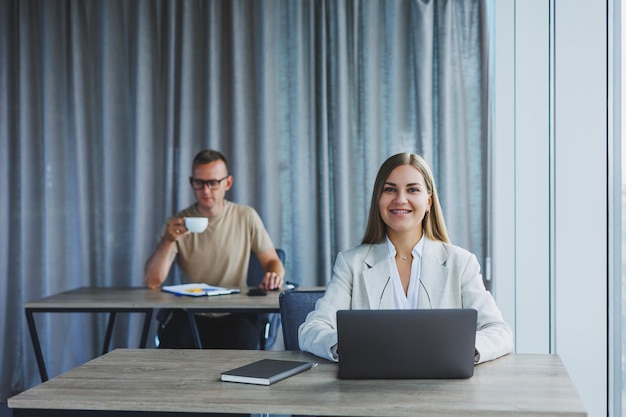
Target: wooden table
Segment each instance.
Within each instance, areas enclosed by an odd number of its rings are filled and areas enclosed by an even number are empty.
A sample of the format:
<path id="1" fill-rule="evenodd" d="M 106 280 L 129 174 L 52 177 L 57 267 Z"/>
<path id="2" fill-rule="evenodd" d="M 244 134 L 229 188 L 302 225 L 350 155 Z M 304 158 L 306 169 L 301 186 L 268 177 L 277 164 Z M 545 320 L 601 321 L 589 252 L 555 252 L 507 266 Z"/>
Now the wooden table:
<path id="1" fill-rule="evenodd" d="M 183 414 L 202 415 L 208 413 L 253 413 L 349 416 L 410 416 L 425 415 L 433 417 L 466 416 L 528 416 L 581 417 L 587 415 L 585 408 L 559 357 L 555 355 L 509 355 L 494 361 L 478 365 L 472 378 L 456 380 L 337 380 L 337 364 L 325 361 L 303 352 L 284 351 L 184 350 L 117 349 L 7 400 L 14 416 L 67 416 L 134 415 L 168 416 Z M 262 386 L 218 381 L 221 372 L 261 359 L 316 360 L 319 366 L 268 386 Z"/>
<path id="2" fill-rule="evenodd" d="M 184 297 L 142 287 L 108 288 L 82 287 L 77 289 L 61 293 L 29 302 L 25 304 L 25 311 L 30 334 L 42 382 L 48 380 L 47 372 L 34 318 L 34 313 L 62 313 L 67 312 L 94 313 L 103 312 L 109 315 L 102 353 L 106 353 L 109 349 L 116 313 L 122 312 L 131 313 L 144 313 L 145 317 L 140 342 L 140 347 L 145 348 L 152 316 L 155 309 L 167 308 L 186 309 L 191 318 L 195 312 L 232 312 L 273 313 L 279 312 L 278 291 L 268 292 L 268 296 L 247 296 L 247 288 L 241 288 L 241 293 L 221 296 L 201 297 Z M 196 327 L 192 326 L 197 345 L 200 346 L 199 338 Z M 195 325 L 195 320 L 190 321 Z"/>

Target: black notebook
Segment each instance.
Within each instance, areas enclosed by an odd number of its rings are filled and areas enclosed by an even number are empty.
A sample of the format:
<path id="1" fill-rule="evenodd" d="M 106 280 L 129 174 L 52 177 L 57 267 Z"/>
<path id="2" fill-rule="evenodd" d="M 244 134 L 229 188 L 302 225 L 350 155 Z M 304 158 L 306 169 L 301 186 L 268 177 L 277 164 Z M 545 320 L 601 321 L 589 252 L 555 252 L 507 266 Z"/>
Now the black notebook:
<path id="1" fill-rule="evenodd" d="M 318 364 L 314 362 L 292 361 L 284 360 L 264 359 L 221 373 L 221 381 L 245 383 L 263 385 L 268 385 L 309 369 Z"/>

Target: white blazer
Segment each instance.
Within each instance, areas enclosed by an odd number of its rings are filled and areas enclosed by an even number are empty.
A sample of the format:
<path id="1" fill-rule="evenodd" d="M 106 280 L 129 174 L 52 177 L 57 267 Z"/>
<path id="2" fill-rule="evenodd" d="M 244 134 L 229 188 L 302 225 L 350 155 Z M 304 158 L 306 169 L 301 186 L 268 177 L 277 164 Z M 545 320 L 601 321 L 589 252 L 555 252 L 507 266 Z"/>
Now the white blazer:
<path id="1" fill-rule="evenodd" d="M 421 267 L 421 280 L 424 286 L 419 290 L 418 308 L 473 308 L 477 310 L 476 363 L 492 360 L 513 351 L 513 338 L 511 329 L 505 321 L 492 296 L 484 286 L 478 261 L 474 255 L 459 247 L 425 238 Z M 318 300 L 315 310 L 309 313 L 305 322 L 299 327 L 299 343 L 301 349 L 327 359 L 337 361 L 330 349 L 337 344 L 336 311 L 342 309 L 393 309 L 393 286 L 390 280 L 389 254 L 386 242 L 378 244 L 363 244 L 339 253 L 336 259 L 331 280 L 328 284 L 324 296 Z"/>

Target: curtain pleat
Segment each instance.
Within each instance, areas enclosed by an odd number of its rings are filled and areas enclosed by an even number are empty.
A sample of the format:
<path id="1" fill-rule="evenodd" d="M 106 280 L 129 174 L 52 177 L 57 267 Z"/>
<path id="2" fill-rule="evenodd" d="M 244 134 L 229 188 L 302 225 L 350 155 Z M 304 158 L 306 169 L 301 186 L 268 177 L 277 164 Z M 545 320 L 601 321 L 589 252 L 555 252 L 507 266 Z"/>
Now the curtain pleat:
<path id="1" fill-rule="evenodd" d="M 488 224 L 488 83 L 486 15 L 484 0 L 367 1 L 351 0 L 182 0 L 0 1 L 0 261 L 2 314 L 0 318 L 1 400 L 40 382 L 22 307 L 25 302 L 82 286 L 143 286 L 143 264 L 154 249 L 165 218 L 195 201 L 188 183 L 193 155 L 203 148 L 217 148 L 227 155 L 235 183 L 227 199 L 257 208 L 276 246 L 286 250 L 286 279 L 308 286 L 326 284 L 337 252 L 358 244 L 364 231 L 374 179 L 380 163 L 392 154 L 403 151 L 421 153 L 433 167 L 451 238 L 485 262 Z M 103 315 L 48 314 L 35 317 L 49 373 L 53 377 L 100 354 L 106 319 Z M 112 346 L 137 346 L 141 317 L 118 317 Z"/>

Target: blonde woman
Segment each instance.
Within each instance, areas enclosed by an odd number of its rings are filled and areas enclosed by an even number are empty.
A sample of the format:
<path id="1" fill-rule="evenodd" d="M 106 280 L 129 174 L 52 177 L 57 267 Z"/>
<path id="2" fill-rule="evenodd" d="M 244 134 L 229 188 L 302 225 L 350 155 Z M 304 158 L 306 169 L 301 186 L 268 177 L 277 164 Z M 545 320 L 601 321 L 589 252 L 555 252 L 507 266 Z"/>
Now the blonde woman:
<path id="1" fill-rule="evenodd" d="M 299 329 L 300 349 L 337 362 L 340 358 L 340 348 L 337 344 L 336 311 L 343 309 L 406 309 L 473 308 L 478 311 L 475 363 L 491 360 L 513 351 L 513 339 L 511 329 L 504 320 L 491 294 L 485 289 L 477 259 L 473 254 L 450 243 L 431 170 L 422 157 L 415 154 L 401 153 L 390 157 L 381 165 L 374 184 L 367 227 L 361 244 L 338 254 L 331 279 L 324 295 Z"/>

